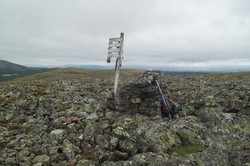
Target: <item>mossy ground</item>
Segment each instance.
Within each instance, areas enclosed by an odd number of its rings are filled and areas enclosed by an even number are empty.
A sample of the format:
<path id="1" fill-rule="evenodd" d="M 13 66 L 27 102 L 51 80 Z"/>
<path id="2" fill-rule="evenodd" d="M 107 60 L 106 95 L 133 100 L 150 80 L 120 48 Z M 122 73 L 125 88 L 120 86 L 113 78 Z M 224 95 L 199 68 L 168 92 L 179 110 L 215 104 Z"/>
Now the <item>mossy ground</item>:
<path id="1" fill-rule="evenodd" d="M 170 155 L 175 152 L 176 153 L 179 155 L 183 156 L 189 154 L 194 153 L 201 152 L 206 149 L 206 148 L 201 145 L 184 145 L 186 146 L 176 147 L 172 148 L 168 153 Z"/>

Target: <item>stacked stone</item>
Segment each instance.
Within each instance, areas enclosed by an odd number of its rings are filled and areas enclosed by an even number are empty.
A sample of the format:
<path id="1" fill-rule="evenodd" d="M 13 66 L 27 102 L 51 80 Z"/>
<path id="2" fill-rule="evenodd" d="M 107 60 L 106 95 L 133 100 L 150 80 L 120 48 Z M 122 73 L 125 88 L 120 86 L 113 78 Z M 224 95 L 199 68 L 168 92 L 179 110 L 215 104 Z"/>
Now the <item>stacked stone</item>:
<path id="1" fill-rule="evenodd" d="M 148 116 L 152 116 L 161 115 L 159 98 L 158 93 L 156 87 L 152 83 L 153 79 L 156 78 L 158 79 L 160 77 L 160 73 L 155 71 L 146 71 L 146 72 L 142 74 L 133 82 L 123 87 L 119 90 L 119 96 L 115 99 L 110 100 L 108 105 L 112 105 L 110 109 L 115 109 L 122 112 L 127 112 L 130 114 L 134 114 L 138 113 L 143 114 Z"/>

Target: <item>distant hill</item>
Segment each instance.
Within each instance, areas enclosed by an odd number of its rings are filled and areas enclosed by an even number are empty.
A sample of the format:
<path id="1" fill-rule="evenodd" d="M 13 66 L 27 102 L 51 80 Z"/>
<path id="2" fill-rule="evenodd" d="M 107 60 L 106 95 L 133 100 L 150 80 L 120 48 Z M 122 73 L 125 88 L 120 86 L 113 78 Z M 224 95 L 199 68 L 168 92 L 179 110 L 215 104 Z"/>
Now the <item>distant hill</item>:
<path id="1" fill-rule="evenodd" d="M 8 73 L 11 74 L 11 73 L 15 74 L 15 72 L 19 71 L 23 71 L 28 69 L 28 67 L 13 63 L 3 60 L 0 60 L 0 74 L 4 74 Z"/>
<path id="2" fill-rule="evenodd" d="M 51 68 L 33 68 L 24 66 L 7 61 L 3 60 L 0 60 L 0 82 L 2 81 L 6 81 L 11 80 L 22 77 L 35 74 L 44 72 L 52 70 Z"/>

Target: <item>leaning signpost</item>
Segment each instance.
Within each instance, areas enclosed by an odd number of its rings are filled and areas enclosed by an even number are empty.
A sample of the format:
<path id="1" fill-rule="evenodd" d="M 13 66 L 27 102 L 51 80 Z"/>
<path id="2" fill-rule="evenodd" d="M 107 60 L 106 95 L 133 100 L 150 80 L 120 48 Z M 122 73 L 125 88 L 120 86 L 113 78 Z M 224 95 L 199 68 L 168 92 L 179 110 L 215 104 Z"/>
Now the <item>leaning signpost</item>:
<path id="1" fill-rule="evenodd" d="M 109 63 L 111 62 L 111 58 L 116 58 L 116 64 L 115 69 L 116 73 L 115 75 L 114 92 L 114 96 L 117 96 L 118 83 L 120 74 L 120 69 L 122 64 L 123 56 L 123 47 L 124 37 L 124 33 L 121 33 L 119 38 L 111 38 L 109 39 L 109 43 L 107 59 L 107 63 Z"/>

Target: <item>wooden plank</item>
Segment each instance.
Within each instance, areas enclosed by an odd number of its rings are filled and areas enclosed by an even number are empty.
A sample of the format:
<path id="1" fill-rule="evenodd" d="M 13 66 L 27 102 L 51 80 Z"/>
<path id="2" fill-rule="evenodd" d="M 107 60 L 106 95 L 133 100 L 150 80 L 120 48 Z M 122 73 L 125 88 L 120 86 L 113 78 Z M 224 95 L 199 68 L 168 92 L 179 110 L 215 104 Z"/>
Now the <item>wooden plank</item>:
<path id="1" fill-rule="evenodd" d="M 118 54 L 119 56 L 120 52 L 108 52 L 108 54 L 113 54 L 111 55 L 115 54 Z"/>
<path id="2" fill-rule="evenodd" d="M 108 54 L 108 56 L 107 54 L 108 58 L 112 58 L 119 57 L 119 54 Z"/>
<path id="3" fill-rule="evenodd" d="M 108 50 L 119 49 L 121 48 L 119 47 L 108 47 Z"/>
<path id="4" fill-rule="evenodd" d="M 108 54 L 113 55 L 117 55 L 115 54 L 120 55 L 120 53 L 118 52 L 108 52 Z"/>
<path id="5" fill-rule="evenodd" d="M 108 53 L 116 52 L 120 52 L 122 50 L 119 48 L 109 48 L 108 51 Z"/>
<path id="6" fill-rule="evenodd" d="M 115 52 L 109 51 L 108 54 L 119 54 L 120 52 L 119 51 Z"/>
<path id="7" fill-rule="evenodd" d="M 115 42 L 121 42 L 122 40 L 122 38 L 109 38 L 109 41 L 110 43 Z"/>
<path id="8" fill-rule="evenodd" d="M 119 51 L 122 50 L 118 47 L 119 48 L 115 47 L 110 47 L 109 46 L 108 51 L 116 51 L 114 52 Z"/>
<path id="9" fill-rule="evenodd" d="M 120 47 L 121 45 L 121 43 L 111 43 L 110 42 L 109 47 Z"/>

